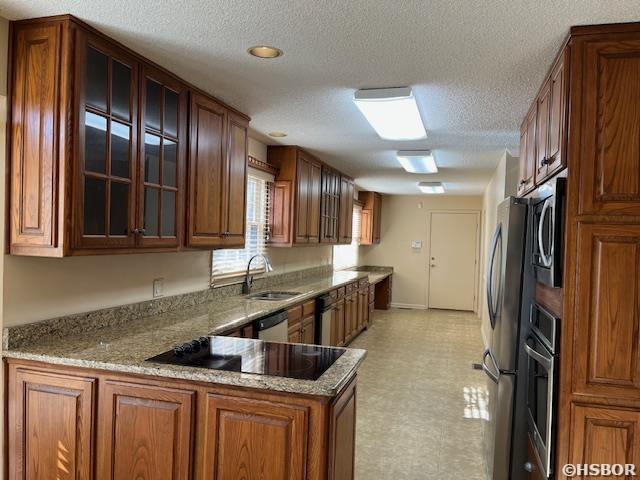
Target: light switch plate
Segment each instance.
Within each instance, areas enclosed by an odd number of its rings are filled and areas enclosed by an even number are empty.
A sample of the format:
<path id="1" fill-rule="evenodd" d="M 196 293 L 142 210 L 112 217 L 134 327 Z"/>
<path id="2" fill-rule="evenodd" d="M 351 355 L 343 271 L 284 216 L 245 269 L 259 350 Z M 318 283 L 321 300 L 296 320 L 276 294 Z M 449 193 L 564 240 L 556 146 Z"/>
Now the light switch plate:
<path id="1" fill-rule="evenodd" d="M 164 278 L 153 279 L 153 298 L 162 297 L 164 293 Z"/>
<path id="2" fill-rule="evenodd" d="M 411 247 L 414 249 L 418 249 L 422 248 L 422 241 L 420 240 L 412 240 L 411 243 Z"/>

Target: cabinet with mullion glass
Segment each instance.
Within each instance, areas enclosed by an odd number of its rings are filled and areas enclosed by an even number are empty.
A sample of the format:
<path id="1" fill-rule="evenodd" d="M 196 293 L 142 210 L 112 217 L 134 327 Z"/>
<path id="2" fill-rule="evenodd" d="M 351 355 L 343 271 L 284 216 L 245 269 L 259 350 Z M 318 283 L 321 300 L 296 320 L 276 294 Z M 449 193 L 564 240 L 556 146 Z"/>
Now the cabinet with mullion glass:
<path id="1" fill-rule="evenodd" d="M 134 166 L 136 157 L 137 89 L 138 64 L 135 59 L 97 37 L 80 35 L 77 58 L 79 58 L 77 76 L 79 88 L 79 142 L 76 166 L 78 187 L 75 191 L 75 224 L 74 247 L 79 249 L 88 248 L 129 248 L 135 246 L 135 192 L 136 174 Z"/>
<path id="2" fill-rule="evenodd" d="M 144 67 L 141 82 L 141 110 L 140 173 L 139 217 L 138 222 L 140 229 L 139 241 L 141 246 L 179 247 L 182 230 L 182 197 L 183 191 L 182 184 L 185 142 L 186 88 L 177 80 L 150 67 Z"/>

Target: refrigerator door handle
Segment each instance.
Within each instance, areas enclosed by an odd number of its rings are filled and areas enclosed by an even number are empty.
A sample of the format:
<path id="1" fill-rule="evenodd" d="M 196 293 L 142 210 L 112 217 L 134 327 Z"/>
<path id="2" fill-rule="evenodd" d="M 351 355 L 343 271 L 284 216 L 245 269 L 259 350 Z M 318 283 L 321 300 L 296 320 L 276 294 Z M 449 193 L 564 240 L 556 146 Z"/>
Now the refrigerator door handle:
<path id="1" fill-rule="evenodd" d="M 494 383 L 499 384 L 499 379 L 500 373 L 497 364 L 493 355 L 489 349 L 486 349 L 483 355 L 482 362 L 482 369 L 485 373 Z M 495 368 L 495 372 L 490 369 L 487 365 L 486 360 L 488 356 L 490 358 Z"/>
<path id="2" fill-rule="evenodd" d="M 495 256 L 497 251 L 499 241 L 501 237 L 501 224 L 498 224 L 493 236 L 490 259 L 488 264 L 487 277 L 487 303 L 490 322 L 492 329 L 495 329 L 497 313 L 493 308 L 493 298 L 494 294 L 493 281 L 493 273 Z"/>

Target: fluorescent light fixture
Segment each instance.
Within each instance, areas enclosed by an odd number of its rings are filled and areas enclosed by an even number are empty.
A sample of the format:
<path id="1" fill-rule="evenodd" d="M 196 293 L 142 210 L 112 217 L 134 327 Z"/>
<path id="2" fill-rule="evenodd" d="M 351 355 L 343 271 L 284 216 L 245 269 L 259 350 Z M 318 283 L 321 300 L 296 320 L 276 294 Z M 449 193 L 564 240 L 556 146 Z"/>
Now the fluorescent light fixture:
<path id="1" fill-rule="evenodd" d="M 398 151 L 396 155 L 399 162 L 406 171 L 410 173 L 420 173 L 424 174 L 437 173 L 438 169 L 432 152 L 428 150 L 422 150 L 418 151 Z"/>
<path id="2" fill-rule="evenodd" d="M 426 131 L 423 123 L 414 97 L 410 88 L 406 87 L 399 88 L 369 89 L 357 90 L 354 95 L 354 102 L 370 124 L 382 139 L 391 140 L 414 140 L 426 138 Z"/>
<path id="3" fill-rule="evenodd" d="M 444 185 L 440 182 L 420 182 L 418 185 L 419 189 L 424 193 L 431 194 L 440 194 L 445 192 Z"/>

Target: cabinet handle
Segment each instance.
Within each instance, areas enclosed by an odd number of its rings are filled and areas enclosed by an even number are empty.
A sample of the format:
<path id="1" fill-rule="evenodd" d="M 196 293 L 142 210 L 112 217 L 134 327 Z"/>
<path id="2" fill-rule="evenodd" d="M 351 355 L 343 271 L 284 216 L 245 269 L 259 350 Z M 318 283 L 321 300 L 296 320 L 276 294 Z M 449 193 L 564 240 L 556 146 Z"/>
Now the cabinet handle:
<path id="1" fill-rule="evenodd" d="M 521 180 L 520 183 L 521 186 L 526 184 L 528 182 L 525 180 Z"/>
<path id="2" fill-rule="evenodd" d="M 546 156 L 541 160 L 541 165 L 543 166 L 548 164 L 549 162 L 549 158 L 548 160 Z"/>
<path id="3" fill-rule="evenodd" d="M 141 236 L 145 235 L 146 231 L 144 228 L 140 229 L 136 229 L 138 228 L 134 229 L 133 233 L 137 235 L 141 235 Z"/>

